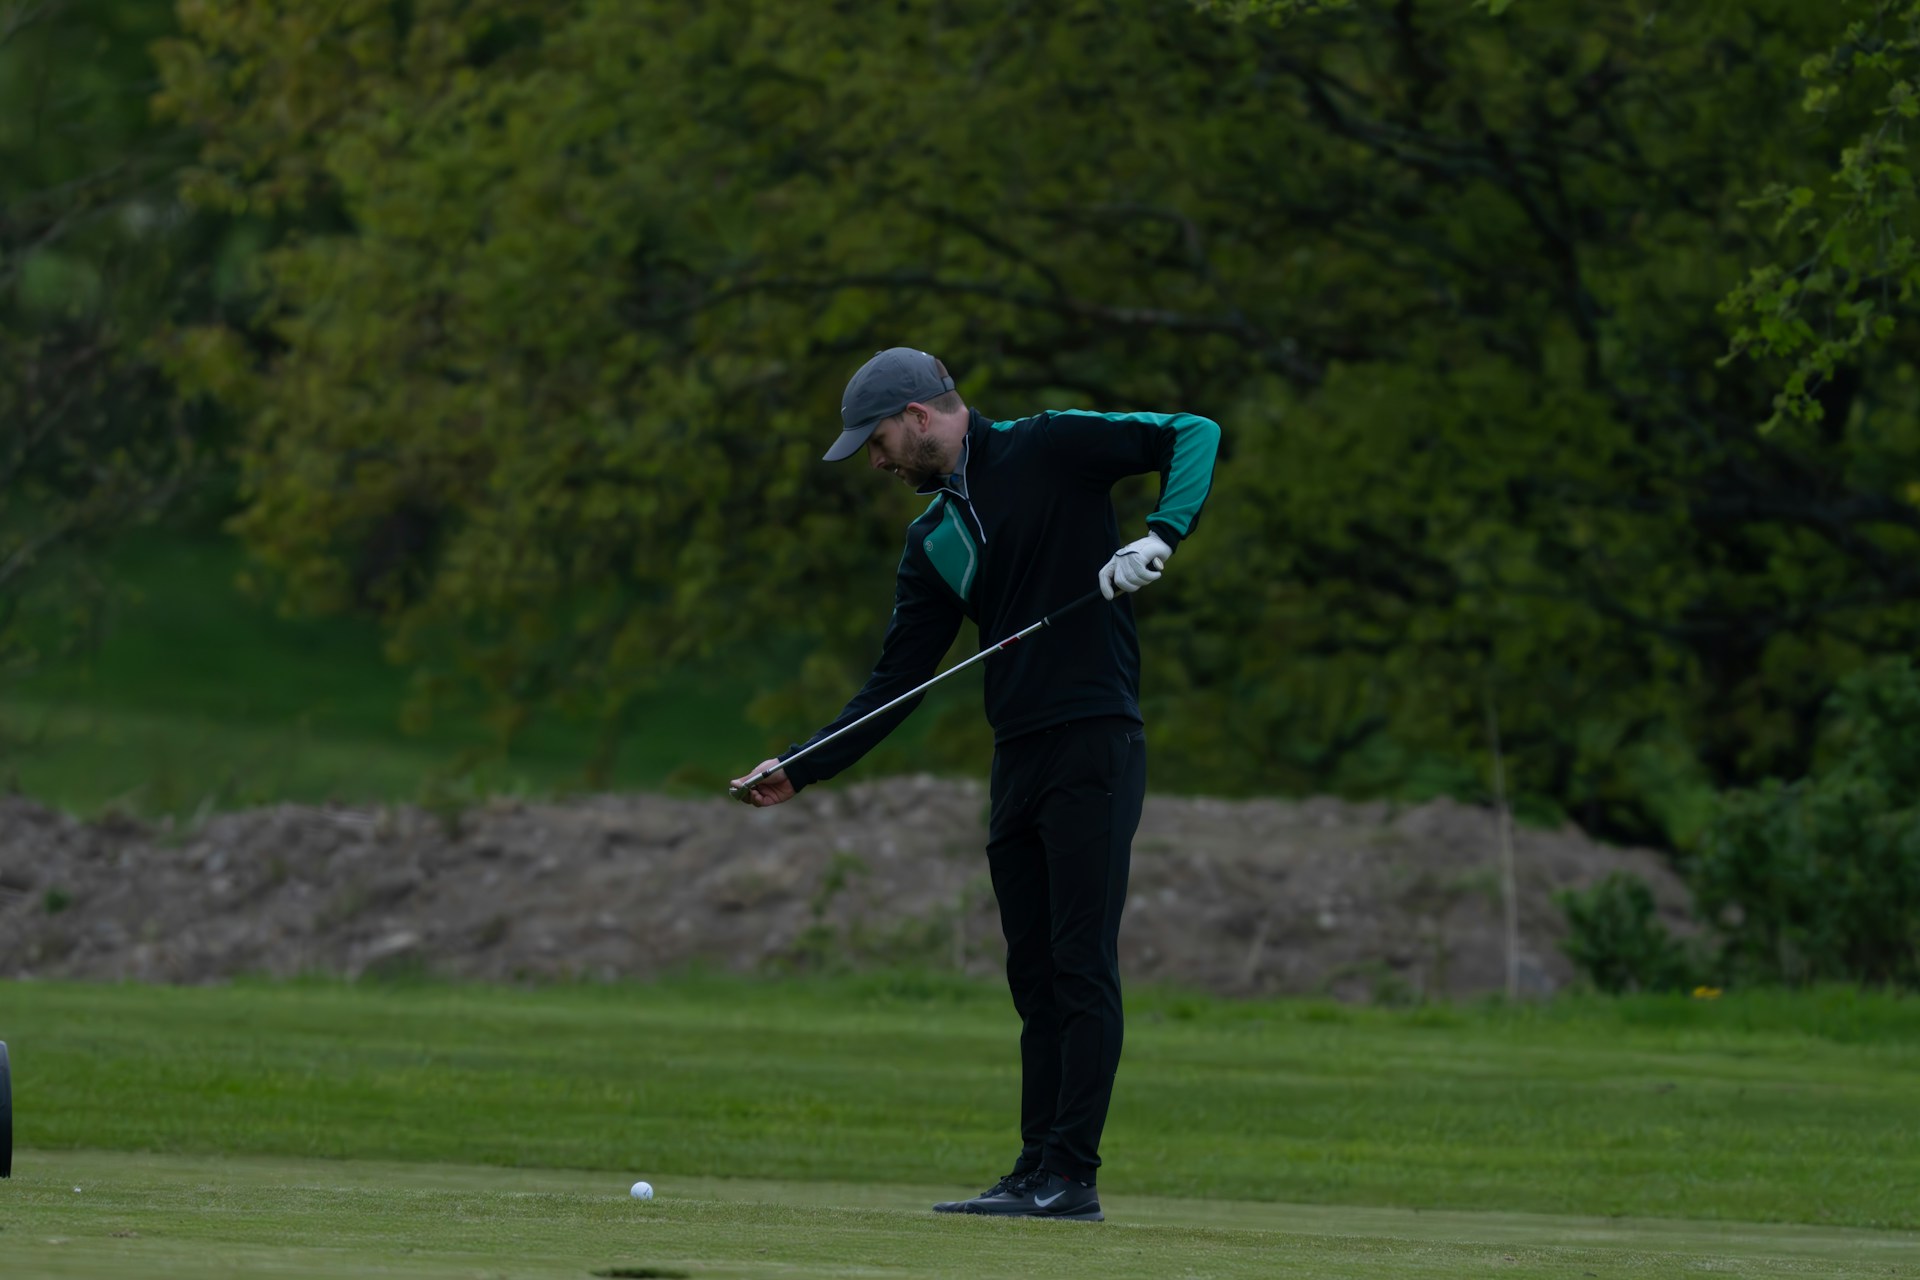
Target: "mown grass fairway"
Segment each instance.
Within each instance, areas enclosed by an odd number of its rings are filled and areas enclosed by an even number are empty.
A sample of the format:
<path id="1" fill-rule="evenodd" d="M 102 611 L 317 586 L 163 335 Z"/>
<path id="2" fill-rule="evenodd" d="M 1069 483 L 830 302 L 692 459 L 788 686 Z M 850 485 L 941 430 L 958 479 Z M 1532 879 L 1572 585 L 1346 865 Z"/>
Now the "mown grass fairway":
<path id="1" fill-rule="evenodd" d="M 848 979 L 777 984 L 698 978 L 647 986 L 514 989 L 306 984 L 197 989 L 0 983 L 0 1035 L 13 1047 L 19 1153 L 14 1181 L 0 1184 L 0 1247 L 10 1275 L 580 1275 L 620 1269 L 704 1276 L 1423 1276 L 1920 1275 L 1920 1005 L 1847 993 L 1386 1011 L 1303 1002 L 1235 1004 L 1162 993 L 1139 994 L 1107 1145 L 1106 1224 L 954 1222 L 927 1214 L 928 1201 L 984 1186 L 1008 1162 L 1015 1081 L 1012 1017 L 997 989 L 940 979 Z M 628 1200 L 626 1184 L 644 1175 L 661 1191 L 652 1205 Z"/>
<path id="2" fill-rule="evenodd" d="M 1902 1233 L 1842 1229 L 1306 1206 L 1113 1195 L 1105 1225 L 935 1218 L 925 1205 L 945 1188 L 912 1185 L 674 1177 L 651 1204 L 629 1200 L 621 1175 L 458 1166 L 84 1153 L 46 1153 L 32 1174 L 5 1188 L 7 1275 L 61 1277 L 391 1276 L 398 1277 L 819 1277 L 856 1275 L 1020 1280 L 1035 1276 L 1157 1280 L 1170 1276 L 1246 1280 L 1269 1276 L 1571 1277 L 1647 1280 L 1704 1272 L 1745 1276 L 1912 1277 L 1916 1239 Z"/>

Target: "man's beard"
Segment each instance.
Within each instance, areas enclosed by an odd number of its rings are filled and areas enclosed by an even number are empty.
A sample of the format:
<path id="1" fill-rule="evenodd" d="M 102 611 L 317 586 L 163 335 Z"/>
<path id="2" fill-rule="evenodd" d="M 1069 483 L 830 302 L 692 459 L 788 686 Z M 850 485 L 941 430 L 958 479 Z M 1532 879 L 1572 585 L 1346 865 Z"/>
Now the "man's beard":
<path id="1" fill-rule="evenodd" d="M 943 475 L 941 448 L 932 438 L 924 436 L 914 436 L 912 441 L 910 454 L 897 467 L 902 476 L 916 487 L 921 487 Z"/>

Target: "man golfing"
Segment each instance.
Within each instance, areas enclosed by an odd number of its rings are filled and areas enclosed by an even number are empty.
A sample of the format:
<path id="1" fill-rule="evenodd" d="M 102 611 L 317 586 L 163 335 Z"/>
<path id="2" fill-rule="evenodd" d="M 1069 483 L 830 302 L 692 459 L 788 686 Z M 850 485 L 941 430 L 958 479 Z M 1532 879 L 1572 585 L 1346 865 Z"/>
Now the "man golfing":
<path id="1" fill-rule="evenodd" d="M 911 713 L 965 618 L 978 625 L 985 668 L 985 706 L 995 734 L 987 855 L 1007 949 L 1007 978 L 1022 1027 L 1021 1151 L 1010 1172 L 978 1197 L 934 1205 L 938 1212 L 1102 1220 L 1096 1185 L 1099 1149 L 1124 1033 L 1116 943 L 1146 779 L 1137 631 L 1128 595 L 1159 579 L 1180 542 L 1194 531 L 1210 488 L 1220 428 L 1212 421 L 1187 414 L 1045 412 L 1012 421 L 993 421 L 965 405 L 943 363 L 923 351 L 898 346 L 874 355 L 848 382 L 842 406 L 843 430 L 823 459 L 839 461 L 864 450 L 871 465 L 933 500 L 910 526 L 898 570 L 893 612 L 873 674 L 836 720 L 803 744 L 732 783 L 733 795 L 757 807 L 777 804 L 851 766 Z M 1123 544 L 1110 492 L 1119 478 L 1154 471 L 1162 476 L 1162 493 L 1143 536 Z M 1043 625 L 1053 634 L 1014 644 Z"/>

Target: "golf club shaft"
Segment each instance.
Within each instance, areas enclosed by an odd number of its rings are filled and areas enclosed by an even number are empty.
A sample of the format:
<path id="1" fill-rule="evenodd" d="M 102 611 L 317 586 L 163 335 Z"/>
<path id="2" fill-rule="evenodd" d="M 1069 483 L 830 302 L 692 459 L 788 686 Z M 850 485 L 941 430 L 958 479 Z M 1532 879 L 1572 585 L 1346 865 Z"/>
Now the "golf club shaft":
<path id="1" fill-rule="evenodd" d="M 1010 647 L 1030 635 L 1051 624 L 1054 620 L 1100 597 L 1102 593 L 1097 589 L 1049 613 L 1046 616 L 879 707 L 824 738 L 805 747 L 777 763 L 774 767 L 754 774 L 735 788 L 730 789 L 730 794 L 737 798 L 768 776 L 903 703 L 920 695 L 947 678 Z"/>

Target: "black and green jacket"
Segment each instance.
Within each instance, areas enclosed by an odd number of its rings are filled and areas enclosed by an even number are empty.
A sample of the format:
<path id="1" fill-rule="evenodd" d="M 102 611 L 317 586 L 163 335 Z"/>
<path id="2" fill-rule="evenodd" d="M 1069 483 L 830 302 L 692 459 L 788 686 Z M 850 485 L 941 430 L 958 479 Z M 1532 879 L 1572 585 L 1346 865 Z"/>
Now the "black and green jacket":
<path id="1" fill-rule="evenodd" d="M 934 500 L 910 526 L 898 573 L 893 613 L 873 675 L 837 719 L 808 741 L 817 741 L 931 678 L 965 618 L 976 623 L 985 648 L 1097 588 L 1097 572 L 1123 543 L 1109 492 L 1121 477 L 1159 471 L 1162 497 L 1147 523 L 1172 547 L 1195 530 L 1210 489 L 1220 428 L 1211 420 L 1187 414 L 1048 412 L 1013 421 L 992 421 L 973 411 L 958 470 L 922 490 Z M 984 663 L 986 714 L 999 742 L 1068 721 L 1097 715 L 1138 718 L 1139 648 L 1130 597 L 1122 594 L 1110 607 L 1099 601 L 1061 617 L 1048 631 Z M 860 759 L 915 708 L 915 698 L 786 770 L 796 788 L 831 777 Z"/>

